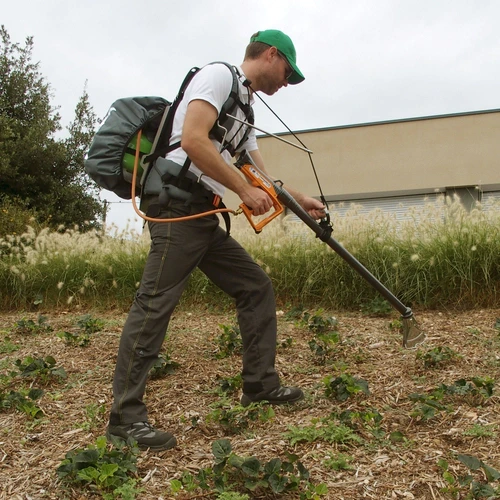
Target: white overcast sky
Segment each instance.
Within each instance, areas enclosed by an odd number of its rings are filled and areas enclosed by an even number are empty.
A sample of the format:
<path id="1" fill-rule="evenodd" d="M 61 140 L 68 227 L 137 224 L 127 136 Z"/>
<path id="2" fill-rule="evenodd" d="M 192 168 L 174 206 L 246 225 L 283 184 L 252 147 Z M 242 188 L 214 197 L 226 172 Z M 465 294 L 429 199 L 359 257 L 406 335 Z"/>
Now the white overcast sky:
<path id="1" fill-rule="evenodd" d="M 248 2 L 221 0 L 13 0 L 2 5 L 0 20 L 14 41 L 23 44 L 27 36 L 34 36 L 34 60 L 40 62 L 40 71 L 51 85 L 54 105 L 58 106 L 64 126 L 72 120 L 74 110 L 86 82 L 91 104 L 100 118 L 116 98 L 135 95 L 157 95 L 172 99 L 189 68 L 217 60 L 239 64 L 251 34 L 261 29 L 276 28 L 290 35 L 296 47 L 298 65 L 307 79 L 302 84 L 285 88 L 272 97 L 263 97 L 292 130 L 297 130 L 500 108 L 500 0 L 255 0 Z M 280 132 L 285 129 L 261 104 L 256 103 L 256 125 L 271 132 Z M 128 219 L 135 221 L 131 203 L 113 204 L 109 220 L 123 226 Z M 139 222 L 132 222 L 133 227 L 140 228 Z"/>

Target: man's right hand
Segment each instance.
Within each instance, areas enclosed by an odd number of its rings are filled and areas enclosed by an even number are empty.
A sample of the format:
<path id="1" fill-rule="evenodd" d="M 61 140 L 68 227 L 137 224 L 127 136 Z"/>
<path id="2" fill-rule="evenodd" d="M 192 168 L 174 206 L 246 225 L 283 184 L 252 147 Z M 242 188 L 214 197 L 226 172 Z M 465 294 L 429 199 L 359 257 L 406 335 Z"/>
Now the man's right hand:
<path id="1" fill-rule="evenodd" d="M 272 208 L 273 204 L 272 200 L 266 192 L 259 188 L 251 185 L 247 185 L 243 192 L 239 193 L 240 198 L 245 205 L 252 210 L 253 214 L 256 216 L 262 215 L 266 213 Z"/>

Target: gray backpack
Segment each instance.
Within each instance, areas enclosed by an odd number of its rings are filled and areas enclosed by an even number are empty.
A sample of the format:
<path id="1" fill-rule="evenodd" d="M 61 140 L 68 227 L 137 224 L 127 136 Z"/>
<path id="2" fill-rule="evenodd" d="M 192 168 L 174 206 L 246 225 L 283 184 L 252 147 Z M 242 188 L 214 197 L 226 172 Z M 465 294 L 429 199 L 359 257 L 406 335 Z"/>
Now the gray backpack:
<path id="1" fill-rule="evenodd" d="M 133 97 L 118 99 L 112 105 L 94 137 L 85 159 L 85 169 L 89 176 L 101 187 L 111 191 L 121 198 L 130 200 L 132 175 L 137 149 L 139 149 L 140 163 L 137 174 L 136 189 L 139 194 L 145 183 L 151 167 L 157 159 L 180 146 L 180 142 L 170 144 L 174 114 L 183 97 L 188 84 L 200 68 L 195 67 L 191 69 L 185 78 L 173 103 L 159 97 Z M 228 143 L 223 143 L 223 133 L 218 124 L 225 123 L 228 119 L 227 115 L 233 113 L 237 106 L 243 110 L 248 121 L 253 124 L 253 112 L 250 106 L 241 102 L 239 96 L 236 69 L 227 63 L 210 63 L 214 64 L 225 64 L 230 70 L 233 77 L 232 89 L 209 136 L 217 140 L 232 154 L 246 140 L 247 134 L 235 148 Z M 180 173 L 181 177 L 185 175 L 191 161 L 187 161 Z M 140 145 L 136 143 L 139 130 L 142 130 Z"/>

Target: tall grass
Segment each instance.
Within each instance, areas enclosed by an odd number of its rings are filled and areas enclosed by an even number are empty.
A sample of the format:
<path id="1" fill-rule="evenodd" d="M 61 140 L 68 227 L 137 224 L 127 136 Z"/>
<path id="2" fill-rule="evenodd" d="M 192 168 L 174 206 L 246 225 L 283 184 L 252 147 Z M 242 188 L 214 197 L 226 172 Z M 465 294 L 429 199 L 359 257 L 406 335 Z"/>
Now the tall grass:
<path id="1" fill-rule="evenodd" d="M 0 241 L 0 288 L 1 298 L 0 305 L 3 309 L 28 308 L 41 304 L 46 306 L 61 307 L 80 305 L 92 305 L 98 307 L 122 307 L 126 303 L 130 303 L 141 278 L 143 265 L 148 251 L 148 241 L 133 231 L 116 231 L 111 235 L 106 236 L 96 231 L 82 232 L 77 229 L 64 229 L 54 232 L 44 229 L 37 233 L 29 226 L 27 231 L 19 236 L 8 236 Z"/>
<path id="2" fill-rule="evenodd" d="M 480 206 L 468 213 L 457 200 L 427 204 L 425 208 L 408 210 L 402 220 L 377 210 L 361 216 L 354 205 L 344 218 L 333 213 L 334 237 L 405 304 L 432 307 L 471 307 L 496 305 L 500 289 L 500 206 L 494 206 L 484 212 Z M 149 247 L 149 239 L 130 231 L 104 234 L 67 229 L 51 232 L 45 229 L 38 232 L 29 227 L 24 234 L 8 236 L 0 241 L 0 307 L 4 309 L 43 307 L 111 307 L 128 308 L 138 286 Z M 255 235 L 243 219 L 235 219 L 233 233 L 273 280 L 278 302 L 320 307 L 352 309 L 377 297 L 377 293 L 348 265 L 325 244 L 316 238 L 313 232 L 300 222 L 276 221 L 265 227 L 261 235 Z M 229 304 L 228 300 L 200 271 L 193 274 L 182 302 L 189 304 L 202 300 L 212 305 Z"/>

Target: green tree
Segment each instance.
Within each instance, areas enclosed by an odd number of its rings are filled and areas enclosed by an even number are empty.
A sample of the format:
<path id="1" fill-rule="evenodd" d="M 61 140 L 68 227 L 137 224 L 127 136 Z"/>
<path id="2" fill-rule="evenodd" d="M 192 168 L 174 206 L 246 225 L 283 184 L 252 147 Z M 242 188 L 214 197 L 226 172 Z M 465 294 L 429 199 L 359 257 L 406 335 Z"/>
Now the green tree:
<path id="1" fill-rule="evenodd" d="M 51 104 L 51 88 L 40 72 L 38 63 L 32 63 L 33 37 L 27 38 L 24 46 L 12 42 L 6 28 L 2 26 L 0 32 L 0 223 L 4 219 L 11 224 L 23 220 L 29 215 L 39 224 L 55 227 L 61 224 L 98 226 L 103 212 L 103 205 L 97 197 L 97 190 L 86 176 L 83 167 L 84 152 L 88 149 L 98 121 L 90 104 L 86 88 L 75 109 L 75 118 L 68 128 L 69 135 L 68 139 L 58 140 L 54 137 L 61 129 L 59 112 Z M 3 224 L 2 234 L 9 228 L 9 224 Z"/>
<path id="2" fill-rule="evenodd" d="M 85 88 L 75 110 L 75 120 L 68 126 L 69 137 L 62 142 L 64 153 L 53 165 L 53 174 L 51 178 L 52 186 L 52 191 L 57 196 L 47 198 L 46 203 L 52 202 L 50 210 L 52 224 L 78 224 L 87 223 L 91 226 L 95 227 L 99 225 L 98 221 L 102 220 L 102 216 L 104 208 L 102 203 L 98 198 L 98 190 L 97 186 L 84 171 L 84 156 L 89 147 L 96 128 L 97 120 L 89 101 L 89 96 Z"/>

